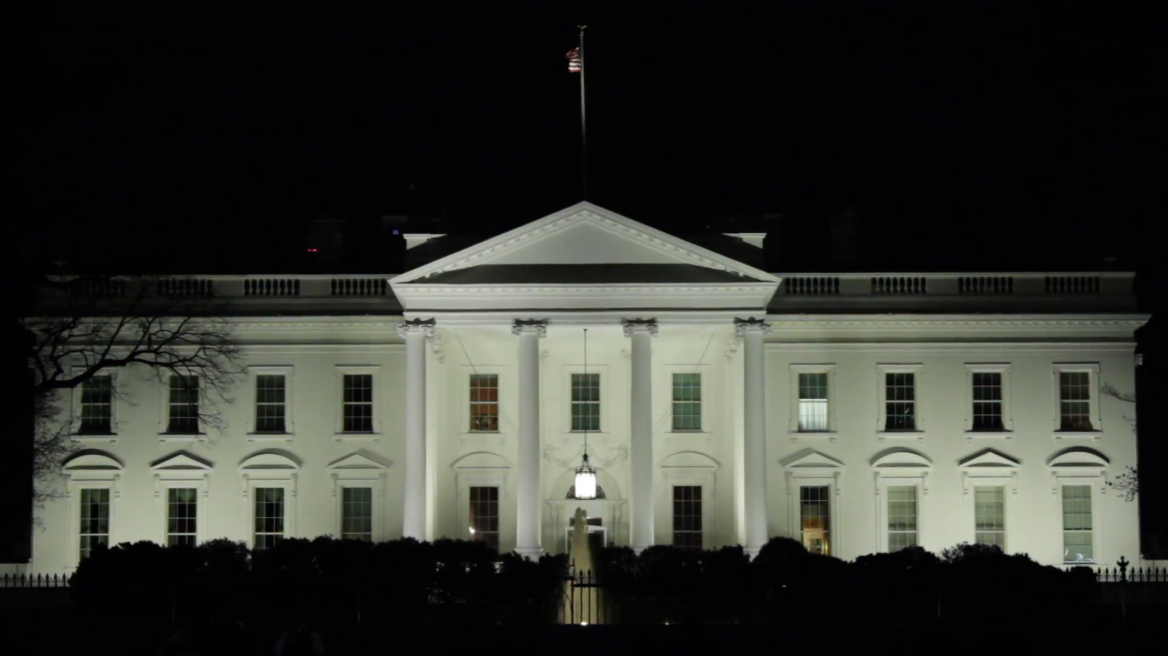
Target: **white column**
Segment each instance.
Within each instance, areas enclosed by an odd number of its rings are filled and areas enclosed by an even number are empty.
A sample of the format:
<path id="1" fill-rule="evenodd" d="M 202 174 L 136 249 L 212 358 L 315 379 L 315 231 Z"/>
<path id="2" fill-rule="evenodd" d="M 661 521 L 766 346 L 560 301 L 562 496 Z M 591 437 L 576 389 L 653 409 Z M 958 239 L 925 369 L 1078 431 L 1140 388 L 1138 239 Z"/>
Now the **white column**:
<path id="1" fill-rule="evenodd" d="M 408 320 L 399 326 L 399 334 L 406 342 L 405 438 L 404 453 L 403 537 L 426 541 L 426 340 L 434 334 L 435 320 Z"/>
<path id="2" fill-rule="evenodd" d="M 655 320 L 637 320 L 624 321 L 624 334 L 631 338 L 631 400 L 630 461 L 631 471 L 630 504 L 631 540 L 633 549 L 639 552 L 655 544 L 653 502 L 653 443 L 651 337 L 657 334 L 658 328 Z"/>
<path id="3" fill-rule="evenodd" d="M 766 454 L 765 361 L 764 340 L 771 327 L 760 319 L 735 319 L 736 334 L 744 341 L 744 485 L 746 551 L 753 558 L 768 541 L 767 488 L 766 478 L 767 466 Z"/>
<path id="4" fill-rule="evenodd" d="M 546 320 L 516 320 L 513 326 L 513 333 L 519 337 L 518 377 L 519 381 L 518 418 L 518 470 L 516 527 L 517 531 L 516 552 L 528 559 L 537 559 L 542 553 L 540 534 L 540 434 L 539 338 L 546 336 Z"/>

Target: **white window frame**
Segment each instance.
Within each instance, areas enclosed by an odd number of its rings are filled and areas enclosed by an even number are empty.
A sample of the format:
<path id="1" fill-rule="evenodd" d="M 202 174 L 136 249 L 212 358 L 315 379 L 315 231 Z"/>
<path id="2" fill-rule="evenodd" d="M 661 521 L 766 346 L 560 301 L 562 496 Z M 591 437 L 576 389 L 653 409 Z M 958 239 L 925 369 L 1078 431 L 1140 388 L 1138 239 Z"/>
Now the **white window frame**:
<path id="1" fill-rule="evenodd" d="M 504 438 L 512 432 L 508 428 L 513 390 L 511 388 L 513 376 L 505 375 L 510 369 L 503 365 L 462 365 L 459 372 L 460 390 L 460 438 L 465 445 L 468 440 L 498 437 L 500 446 L 506 443 Z M 498 387 L 498 410 L 499 414 L 498 431 L 471 431 L 470 404 L 470 383 L 472 374 L 497 375 Z"/>
<path id="2" fill-rule="evenodd" d="M 82 489 L 110 489 L 108 546 L 112 547 L 119 543 L 117 524 L 118 509 L 121 491 L 121 477 L 125 467 L 110 455 L 98 452 L 89 452 L 69 459 L 62 467 L 67 478 L 66 491 L 69 501 L 69 569 L 75 569 L 80 561 L 80 498 Z"/>
<path id="3" fill-rule="evenodd" d="M 877 364 L 878 413 L 877 418 L 877 432 L 878 440 L 882 443 L 887 439 L 915 439 L 919 442 L 925 439 L 924 403 L 923 394 L 925 388 L 924 381 L 924 365 L 920 363 L 910 363 L 906 364 Z M 910 373 L 914 375 L 914 407 L 915 429 L 910 431 L 888 430 L 886 426 L 886 408 L 887 396 L 886 375 L 892 373 Z"/>
<path id="4" fill-rule="evenodd" d="M 968 441 L 978 438 L 1002 438 L 1008 440 L 1013 438 L 1013 420 L 1010 378 L 1011 365 L 1007 363 L 965 363 L 965 388 L 966 392 L 965 413 L 965 435 Z M 1001 383 L 1001 413 L 1003 428 L 999 430 L 986 431 L 982 430 L 974 430 L 974 418 L 973 407 L 974 403 L 973 384 L 973 377 L 974 373 L 996 373 L 1000 375 Z"/>
<path id="5" fill-rule="evenodd" d="M 928 519 L 929 478 L 932 468 L 932 463 L 919 453 L 904 450 L 891 452 L 877 458 L 872 464 L 875 471 L 876 525 L 878 552 L 888 552 L 889 548 L 888 507 L 888 488 L 894 486 L 912 486 L 917 488 L 917 545 L 930 550 L 932 545 L 927 532 L 929 526 Z"/>
<path id="6" fill-rule="evenodd" d="M 562 432 L 565 437 L 582 436 L 585 431 L 572 431 L 572 374 L 600 374 L 600 431 L 587 431 L 590 436 L 610 436 L 611 416 L 614 409 L 613 400 L 618 398 L 614 393 L 613 377 L 610 372 L 607 364 L 589 364 L 586 369 L 582 364 L 561 366 L 561 383 L 563 391 L 564 406 Z"/>
<path id="7" fill-rule="evenodd" d="M 501 456 L 491 453 L 472 453 L 458 460 L 452 466 L 455 472 L 455 499 L 458 525 L 454 537 L 471 540 L 469 503 L 471 487 L 497 487 L 499 491 L 499 554 L 508 553 L 514 549 L 516 536 L 516 520 L 515 516 L 516 498 L 512 492 L 510 483 L 511 463 Z"/>
<path id="8" fill-rule="evenodd" d="M 1012 527 L 1021 526 L 1018 515 L 1019 505 L 1015 500 L 1018 494 L 1018 482 L 1020 463 L 1014 459 L 992 450 L 986 450 L 979 454 L 961 461 L 959 467 L 962 477 L 962 489 L 967 542 L 973 545 L 976 541 L 976 506 L 975 487 L 999 486 L 1004 488 L 1005 496 L 1004 508 L 1005 536 L 1004 552 L 1010 553 Z"/>
<path id="9" fill-rule="evenodd" d="M 657 539 L 661 532 L 655 534 L 654 544 L 673 544 L 673 486 L 700 486 L 702 490 L 702 549 L 710 549 L 715 542 L 716 519 L 715 496 L 717 463 L 707 456 L 698 452 L 688 451 L 674 454 L 664 459 L 659 468 L 664 485 L 655 486 L 660 490 L 657 494 L 656 509 L 662 509 L 655 521 L 656 527 L 665 531 L 668 539 L 663 542 Z"/>
<path id="10" fill-rule="evenodd" d="M 206 424 L 202 417 L 208 409 L 204 377 L 200 371 L 196 369 L 179 374 L 168 371 L 165 375 L 164 382 L 161 386 L 161 417 L 158 433 L 161 442 L 174 441 L 196 441 L 205 440 L 207 435 Z M 172 377 L 179 376 L 194 376 L 198 381 L 198 428 L 196 433 L 175 433 L 169 432 L 170 415 L 170 387 Z"/>
<path id="11" fill-rule="evenodd" d="M 78 442 L 88 444 L 107 442 L 111 445 L 116 446 L 118 439 L 118 401 L 120 394 L 118 369 L 111 368 L 98 371 L 98 376 L 109 376 L 111 381 L 110 433 L 106 434 L 80 433 L 82 398 L 82 385 L 78 385 L 71 390 L 70 432 L 72 439 Z M 86 371 L 87 367 L 77 365 L 70 368 L 70 376 L 75 377 Z"/>
<path id="12" fill-rule="evenodd" d="M 801 503 L 800 501 L 801 487 L 829 487 L 829 523 L 828 530 L 831 555 L 838 558 L 841 553 L 843 529 L 844 524 L 841 520 L 843 486 L 842 484 L 844 467 L 842 463 L 822 453 L 813 451 L 794 460 L 781 462 L 785 472 L 787 496 L 787 521 L 790 537 L 802 543 Z"/>
<path id="13" fill-rule="evenodd" d="M 158 509 L 158 543 L 164 546 L 168 544 L 169 531 L 168 527 L 169 513 L 168 490 L 172 488 L 192 488 L 197 490 L 196 505 L 196 540 L 199 545 L 208 540 L 210 534 L 208 530 L 209 514 L 208 506 L 209 488 L 209 479 L 212 468 L 210 464 L 187 454 L 179 452 L 153 465 L 154 495 Z"/>
<path id="14" fill-rule="evenodd" d="M 1088 439 L 1097 443 L 1103 432 L 1100 411 L 1100 363 L 1055 363 L 1052 367 L 1052 387 L 1054 410 L 1052 429 L 1057 443 L 1067 439 Z M 1061 419 L 1062 415 L 1060 373 L 1084 372 L 1089 374 L 1089 387 L 1090 397 L 1089 402 L 1092 431 L 1061 431 Z"/>
<path id="15" fill-rule="evenodd" d="M 298 537 L 296 530 L 297 504 L 297 484 L 300 465 L 286 456 L 270 452 L 260 452 L 246 459 L 240 466 L 242 496 L 247 506 L 245 532 L 248 548 L 255 548 L 255 489 L 280 487 L 285 490 L 284 507 L 285 514 L 284 538 Z"/>
<path id="16" fill-rule="evenodd" d="M 831 443 L 836 443 L 838 438 L 837 407 L 839 405 L 836 396 L 838 389 L 836 382 L 836 371 L 837 367 L 835 363 L 822 363 L 820 364 L 791 364 L 789 368 L 790 396 L 791 401 L 789 431 L 790 439 L 796 442 L 802 439 L 826 438 Z M 824 431 L 801 431 L 799 427 L 799 374 L 827 374 L 827 413 L 828 429 Z"/>
<path id="17" fill-rule="evenodd" d="M 330 464 L 328 468 L 333 483 L 332 490 L 334 517 L 334 534 L 337 539 L 341 539 L 343 524 L 343 490 L 348 487 L 372 488 L 372 542 L 387 540 L 386 525 L 385 483 L 387 470 L 393 463 L 383 464 L 359 453 L 354 453 Z"/>
<path id="18" fill-rule="evenodd" d="M 669 415 L 663 428 L 663 432 L 669 435 L 678 436 L 695 435 L 709 437 L 712 433 L 712 428 L 715 424 L 714 409 L 715 404 L 710 402 L 712 367 L 708 364 L 671 364 L 660 367 L 661 376 L 660 393 L 656 395 L 657 407 L 668 408 Z M 673 426 L 673 374 L 684 373 L 689 374 L 696 373 L 701 375 L 701 430 L 694 430 L 674 431 Z M 604 419 L 604 413 L 602 409 L 602 427 Z M 602 403 L 604 398 L 602 389 Z"/>
<path id="19" fill-rule="evenodd" d="M 245 424 L 248 443 L 263 442 L 280 442 L 292 444 L 295 433 L 293 419 L 294 397 L 293 398 L 294 366 L 279 366 L 263 365 L 263 366 L 248 366 L 248 389 L 247 398 L 249 410 Z M 262 375 L 284 376 L 284 392 L 285 430 L 282 434 L 269 432 L 257 433 L 257 388 L 258 378 Z M 377 393 L 375 380 L 374 395 Z"/>
<path id="20" fill-rule="evenodd" d="M 1057 550 L 1051 562 L 1070 564 L 1064 562 L 1063 519 L 1063 487 L 1069 485 L 1089 486 L 1091 490 L 1092 518 L 1092 533 L 1094 560 L 1090 565 L 1101 566 L 1106 563 L 1106 532 L 1102 530 L 1104 515 L 1104 506 L 1102 502 L 1107 493 L 1105 478 L 1110 463 L 1101 454 L 1087 449 L 1078 450 L 1071 449 L 1062 452 L 1050 460 L 1048 467 L 1051 477 L 1051 491 L 1055 506 L 1054 511 L 1059 519 L 1058 524 Z"/>
<path id="21" fill-rule="evenodd" d="M 335 383 L 334 385 L 335 393 L 334 410 L 335 414 L 334 429 L 334 441 L 371 441 L 376 444 L 380 442 L 380 437 L 382 433 L 381 414 L 386 405 L 380 402 L 383 396 L 383 389 L 380 365 L 339 365 L 334 368 Z M 345 375 L 371 375 L 373 387 L 372 404 L 373 408 L 372 427 L 372 432 L 344 432 L 344 379 Z"/>

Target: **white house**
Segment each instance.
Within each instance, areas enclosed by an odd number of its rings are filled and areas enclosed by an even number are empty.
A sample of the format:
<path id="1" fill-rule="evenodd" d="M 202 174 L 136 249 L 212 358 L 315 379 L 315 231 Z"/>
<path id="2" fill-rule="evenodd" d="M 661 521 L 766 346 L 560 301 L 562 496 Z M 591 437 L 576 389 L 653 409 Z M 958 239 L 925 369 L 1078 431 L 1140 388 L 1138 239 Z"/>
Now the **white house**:
<path id="1" fill-rule="evenodd" d="M 369 539 L 474 537 L 526 555 L 565 551 L 571 516 L 582 506 L 607 543 L 642 548 L 655 544 L 712 547 L 740 544 L 755 553 L 770 537 L 792 537 L 814 550 L 847 559 L 915 544 L 937 551 L 961 542 L 987 542 L 1050 564 L 1140 559 L 1137 506 L 1109 491 L 1104 482 L 1137 462 L 1131 407 L 1102 393 L 1104 386 L 1134 392 L 1134 332 L 1148 317 L 1136 313 L 1130 273 L 775 273 L 752 266 L 585 202 L 402 273 L 379 276 L 193 276 L 227 304 L 249 368 L 230 405 L 222 406 L 223 431 L 201 426 L 190 404 L 207 402 L 128 367 L 74 392 L 71 411 L 82 451 L 64 464 L 60 485 L 67 494 L 40 511 L 29 572 L 69 572 L 94 544 L 147 540 L 174 543 L 226 537 L 260 548 L 282 537 L 342 536 Z M 595 500 L 573 500 L 574 476 L 586 444 L 601 490 Z M 441 234 L 409 237 L 411 249 L 443 243 Z M 762 247 L 762 234 L 735 235 L 741 248 Z"/>

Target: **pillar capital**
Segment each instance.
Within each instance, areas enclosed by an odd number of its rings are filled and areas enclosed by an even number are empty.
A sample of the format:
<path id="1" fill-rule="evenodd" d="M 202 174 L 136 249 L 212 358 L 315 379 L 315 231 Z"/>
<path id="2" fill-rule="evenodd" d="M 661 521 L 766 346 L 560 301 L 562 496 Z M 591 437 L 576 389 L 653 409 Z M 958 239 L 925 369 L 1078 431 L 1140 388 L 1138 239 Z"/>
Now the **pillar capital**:
<path id="1" fill-rule="evenodd" d="M 513 335 L 520 335 L 526 333 L 533 333 L 541 338 L 546 337 L 546 331 L 548 323 L 547 319 L 516 319 L 513 324 L 512 331 Z"/>
<path id="2" fill-rule="evenodd" d="M 436 320 L 433 318 L 428 319 L 417 319 L 407 320 L 398 326 L 398 335 L 404 339 L 409 334 L 421 334 L 427 337 L 434 337 L 435 333 Z"/>
<path id="3" fill-rule="evenodd" d="M 636 318 L 634 319 L 622 319 L 625 337 L 630 337 L 636 333 L 644 333 L 654 337 L 658 332 L 658 325 L 656 319 L 646 319 Z"/>
<path id="4" fill-rule="evenodd" d="M 764 336 L 770 335 L 771 327 L 764 319 L 750 318 L 745 319 L 735 318 L 734 320 L 735 332 L 737 336 L 741 337 L 748 333 L 759 332 Z"/>

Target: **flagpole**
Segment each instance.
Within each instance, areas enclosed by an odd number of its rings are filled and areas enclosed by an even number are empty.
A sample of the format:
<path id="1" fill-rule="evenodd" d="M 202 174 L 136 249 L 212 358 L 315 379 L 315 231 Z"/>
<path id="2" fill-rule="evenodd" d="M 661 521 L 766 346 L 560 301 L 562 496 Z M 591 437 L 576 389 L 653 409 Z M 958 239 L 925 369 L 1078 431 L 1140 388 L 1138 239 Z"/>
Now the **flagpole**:
<path id="1" fill-rule="evenodd" d="M 579 49 L 580 63 L 580 101 L 581 123 L 581 200 L 587 200 L 587 145 L 586 112 L 585 80 L 586 70 L 584 63 L 584 31 L 587 25 L 579 25 Z"/>

